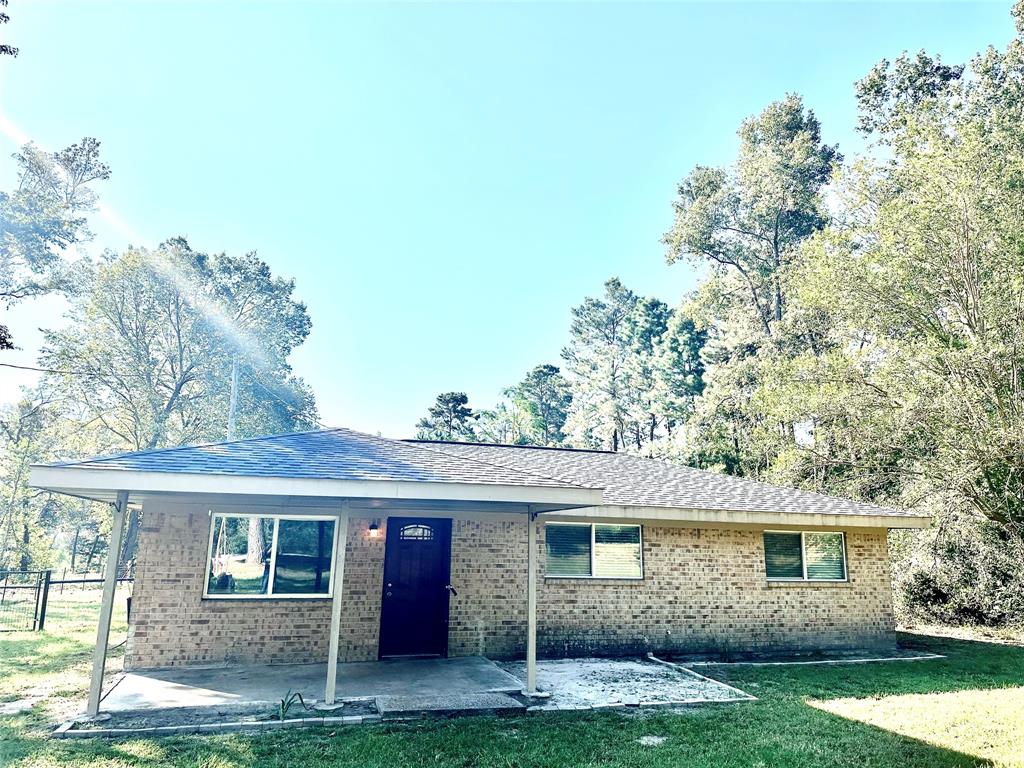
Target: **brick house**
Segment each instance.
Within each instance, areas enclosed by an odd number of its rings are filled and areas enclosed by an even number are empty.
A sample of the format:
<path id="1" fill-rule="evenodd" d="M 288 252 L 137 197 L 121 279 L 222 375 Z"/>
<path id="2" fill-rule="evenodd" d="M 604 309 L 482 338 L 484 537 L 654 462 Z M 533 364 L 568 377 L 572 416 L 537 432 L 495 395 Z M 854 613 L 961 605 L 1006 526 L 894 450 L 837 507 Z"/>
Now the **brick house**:
<path id="1" fill-rule="evenodd" d="M 886 530 L 928 526 L 928 517 L 622 454 L 597 451 L 383 439 L 342 428 L 215 444 L 148 451 L 33 468 L 33 486 L 116 504 L 111 546 L 120 546 L 128 505 L 142 508 L 126 666 L 132 668 L 243 663 L 328 662 L 327 700 L 334 701 L 333 668 L 339 662 L 406 656 L 527 657 L 529 688 L 536 657 L 632 654 L 643 652 L 730 652 L 886 646 L 894 642 Z M 114 581 L 108 580 L 99 638 L 106 639 Z M 95 674 L 89 709 L 98 708 L 99 688 Z M 106 643 L 99 642 L 96 661 L 101 677 Z"/>

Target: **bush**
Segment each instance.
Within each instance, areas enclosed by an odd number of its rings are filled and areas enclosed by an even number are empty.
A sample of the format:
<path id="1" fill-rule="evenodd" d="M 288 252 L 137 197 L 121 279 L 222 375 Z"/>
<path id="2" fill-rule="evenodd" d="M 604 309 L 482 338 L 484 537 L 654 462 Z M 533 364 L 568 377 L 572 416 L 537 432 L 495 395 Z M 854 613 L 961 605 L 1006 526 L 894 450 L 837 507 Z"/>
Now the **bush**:
<path id="1" fill-rule="evenodd" d="M 965 515 L 947 514 L 936 526 L 906 541 L 895 541 L 893 547 L 895 571 L 896 604 L 900 620 L 906 623 L 924 621 L 955 625 L 980 625 L 994 627 L 1024 625 L 1024 543 L 995 524 Z"/>

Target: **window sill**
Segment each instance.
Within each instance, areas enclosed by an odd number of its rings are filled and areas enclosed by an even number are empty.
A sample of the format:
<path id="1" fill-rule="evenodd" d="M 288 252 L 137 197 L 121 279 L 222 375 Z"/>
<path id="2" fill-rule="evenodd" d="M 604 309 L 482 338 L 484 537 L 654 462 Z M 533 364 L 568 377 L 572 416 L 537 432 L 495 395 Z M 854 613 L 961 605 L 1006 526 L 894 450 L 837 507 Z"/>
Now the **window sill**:
<path id="1" fill-rule="evenodd" d="M 805 587 L 830 587 L 834 588 L 839 587 L 850 587 L 852 583 L 848 580 L 838 580 L 834 581 L 824 580 L 810 580 L 794 579 L 792 580 L 766 580 L 766 584 L 768 588 Z"/>
<path id="2" fill-rule="evenodd" d="M 542 577 L 547 581 L 559 582 L 564 581 L 578 581 L 592 583 L 622 584 L 625 583 L 644 583 L 644 576 L 634 577 L 585 576 L 551 575 L 545 575 Z"/>
<path id="3" fill-rule="evenodd" d="M 205 602 L 222 602 L 226 603 L 237 602 L 259 602 L 278 601 L 301 602 L 315 601 L 319 600 L 328 601 L 332 600 L 332 595 L 315 595 L 204 595 L 200 599 Z"/>

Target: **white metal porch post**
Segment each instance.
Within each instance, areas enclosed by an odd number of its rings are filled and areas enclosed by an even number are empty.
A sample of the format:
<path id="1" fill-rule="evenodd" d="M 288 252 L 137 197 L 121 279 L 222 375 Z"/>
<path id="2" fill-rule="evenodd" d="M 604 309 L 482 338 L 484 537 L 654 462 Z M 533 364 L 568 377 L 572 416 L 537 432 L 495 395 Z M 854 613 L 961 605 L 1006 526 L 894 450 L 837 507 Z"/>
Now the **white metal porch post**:
<path id="1" fill-rule="evenodd" d="M 346 550 L 349 522 L 349 509 L 348 502 L 343 502 L 341 511 L 337 524 L 338 528 L 332 562 L 332 582 L 333 594 L 330 627 L 329 654 L 327 664 L 327 674 L 324 703 L 327 707 L 335 704 L 337 663 L 340 639 L 340 629 Z"/>
<path id="2" fill-rule="evenodd" d="M 102 596 L 87 708 L 87 716 L 94 717 L 98 714 L 102 690 L 114 598 L 117 581 L 117 571 L 121 548 L 123 542 L 128 501 L 128 491 L 118 491 L 106 560 Z"/>
<path id="3" fill-rule="evenodd" d="M 532 508 L 528 508 L 527 565 L 528 570 L 527 581 L 527 638 L 526 661 L 526 695 L 532 695 L 536 693 L 536 588 L 537 572 L 536 535 L 536 514 Z"/>

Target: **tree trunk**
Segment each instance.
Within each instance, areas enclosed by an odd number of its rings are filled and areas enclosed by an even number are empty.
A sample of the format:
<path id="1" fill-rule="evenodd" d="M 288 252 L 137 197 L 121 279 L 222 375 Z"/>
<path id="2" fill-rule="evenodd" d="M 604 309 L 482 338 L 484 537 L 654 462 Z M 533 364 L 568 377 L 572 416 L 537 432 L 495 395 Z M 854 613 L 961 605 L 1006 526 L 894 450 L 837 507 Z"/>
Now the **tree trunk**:
<path id="1" fill-rule="evenodd" d="M 78 546 L 81 530 L 81 525 L 76 526 L 76 527 L 74 538 L 72 545 L 71 560 L 70 568 L 73 574 L 74 573 L 76 564 L 78 550 Z"/>
<path id="2" fill-rule="evenodd" d="M 22 538 L 22 549 L 20 559 L 20 570 L 24 571 L 29 569 L 30 561 L 29 553 L 30 537 L 30 528 L 27 520 L 23 521 Z"/>
<path id="3" fill-rule="evenodd" d="M 264 563 L 264 551 L 265 545 L 260 518 L 252 517 L 249 520 L 247 542 L 247 548 L 246 563 L 254 565 L 260 565 Z"/>

